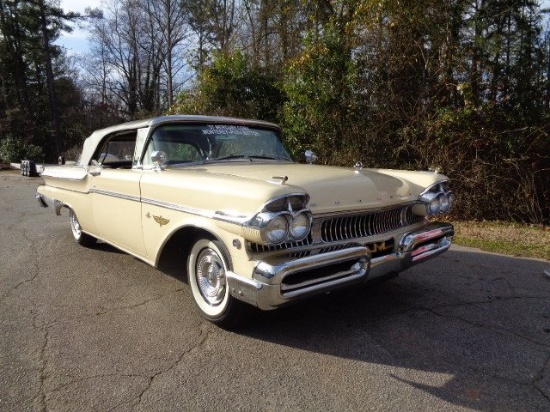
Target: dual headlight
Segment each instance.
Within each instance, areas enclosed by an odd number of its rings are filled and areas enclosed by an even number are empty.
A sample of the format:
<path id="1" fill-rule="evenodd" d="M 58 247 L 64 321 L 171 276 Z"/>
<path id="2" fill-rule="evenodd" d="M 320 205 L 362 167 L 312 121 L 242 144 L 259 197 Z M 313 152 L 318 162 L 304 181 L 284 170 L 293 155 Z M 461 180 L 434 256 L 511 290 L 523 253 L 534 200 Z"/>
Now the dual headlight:
<path id="1" fill-rule="evenodd" d="M 422 203 L 421 207 L 425 213 L 420 213 L 429 216 L 448 213 L 451 208 L 455 198 L 454 194 L 447 188 L 447 182 L 441 182 L 436 185 L 431 187 L 421 194 L 419 199 Z"/>
<path id="2" fill-rule="evenodd" d="M 297 242 L 304 240 L 308 235 L 311 228 L 312 216 L 310 211 L 306 207 L 309 197 L 304 194 L 297 194 L 274 199 L 266 204 L 259 213 L 252 218 L 248 224 L 248 228 L 254 231 L 257 235 L 262 243 L 270 245 L 277 245 L 288 241 Z"/>

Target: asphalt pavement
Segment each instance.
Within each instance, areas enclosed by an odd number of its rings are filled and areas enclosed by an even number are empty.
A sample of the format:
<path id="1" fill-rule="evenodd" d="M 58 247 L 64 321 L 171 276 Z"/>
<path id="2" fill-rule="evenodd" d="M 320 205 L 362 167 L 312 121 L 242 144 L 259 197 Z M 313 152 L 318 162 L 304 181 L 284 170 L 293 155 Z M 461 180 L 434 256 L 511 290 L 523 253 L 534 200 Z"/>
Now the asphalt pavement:
<path id="1" fill-rule="evenodd" d="M 235 332 L 224 331 L 202 320 L 193 305 L 188 288 L 176 269 L 160 271 L 103 243 L 86 249 L 72 240 L 67 214 L 57 217 L 51 209 L 41 209 L 33 197 L 41 180 L 4 172 L 0 173 L 0 411 L 445 411 L 550 411 L 550 275 L 550 262 L 508 257 L 455 246 L 450 251 L 383 284 L 334 293 L 276 311 L 258 313 L 247 327 Z"/>

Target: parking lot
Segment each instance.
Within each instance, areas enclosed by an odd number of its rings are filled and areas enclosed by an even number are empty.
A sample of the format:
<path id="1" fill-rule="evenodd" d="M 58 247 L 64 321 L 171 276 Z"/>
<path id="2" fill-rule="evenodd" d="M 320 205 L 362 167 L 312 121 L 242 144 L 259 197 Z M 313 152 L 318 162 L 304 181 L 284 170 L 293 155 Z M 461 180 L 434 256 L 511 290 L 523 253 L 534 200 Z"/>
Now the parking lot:
<path id="1" fill-rule="evenodd" d="M 277 311 L 258 313 L 249 325 L 235 332 L 224 331 L 202 320 L 195 309 L 187 285 L 176 270 L 160 271 L 103 243 L 86 249 L 73 242 L 66 213 L 60 218 L 50 209 L 40 209 L 33 196 L 40 180 L 2 171 L 0 185 L 0 411 L 212 411 L 231 410 L 258 411 L 407 411 L 411 410 L 550 411 L 550 278 L 543 273 L 550 268 L 550 262 L 506 257 L 453 246 L 451 251 L 386 283 L 334 293 Z"/>

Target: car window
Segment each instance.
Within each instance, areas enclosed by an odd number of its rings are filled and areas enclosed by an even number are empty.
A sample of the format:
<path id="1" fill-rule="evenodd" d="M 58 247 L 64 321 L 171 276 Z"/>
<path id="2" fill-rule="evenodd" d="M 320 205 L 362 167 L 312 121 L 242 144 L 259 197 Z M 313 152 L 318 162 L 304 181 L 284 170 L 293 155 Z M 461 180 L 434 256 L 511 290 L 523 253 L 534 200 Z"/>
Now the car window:
<path id="1" fill-rule="evenodd" d="M 91 159 L 106 167 L 111 167 L 115 168 L 122 167 L 131 167 L 135 144 L 135 133 L 129 133 L 112 136 L 104 141 L 100 148 Z"/>
<path id="2" fill-rule="evenodd" d="M 152 165 L 151 156 L 156 151 L 161 151 L 165 153 L 166 157 L 166 164 L 182 164 L 194 162 L 200 162 L 207 157 L 206 147 L 201 147 L 200 139 L 197 139 L 192 132 L 181 128 L 165 127 L 157 128 L 148 143 L 143 160 L 143 165 L 148 166 Z"/>
<path id="3" fill-rule="evenodd" d="M 170 164 L 183 163 L 190 162 L 194 162 L 203 160 L 199 147 L 188 142 L 170 141 L 158 142 L 157 140 L 156 145 L 157 150 L 161 150 L 166 153 L 167 157 L 167 163 Z"/>

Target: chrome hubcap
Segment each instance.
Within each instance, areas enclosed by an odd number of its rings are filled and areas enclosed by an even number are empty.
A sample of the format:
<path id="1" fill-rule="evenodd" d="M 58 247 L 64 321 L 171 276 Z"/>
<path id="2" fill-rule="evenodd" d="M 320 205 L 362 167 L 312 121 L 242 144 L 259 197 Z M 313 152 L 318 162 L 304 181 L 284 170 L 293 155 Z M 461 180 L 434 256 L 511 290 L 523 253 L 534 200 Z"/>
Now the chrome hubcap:
<path id="1" fill-rule="evenodd" d="M 201 294 L 208 303 L 213 306 L 218 305 L 222 302 L 225 294 L 226 282 L 225 270 L 221 259 L 217 253 L 211 249 L 205 249 L 200 252 L 197 260 L 196 273 L 197 283 Z"/>
<path id="2" fill-rule="evenodd" d="M 81 228 L 78 220 L 76 216 L 72 211 L 71 214 L 70 218 L 71 222 L 71 227 L 73 231 L 74 236 L 77 238 L 79 238 L 81 234 Z"/>

